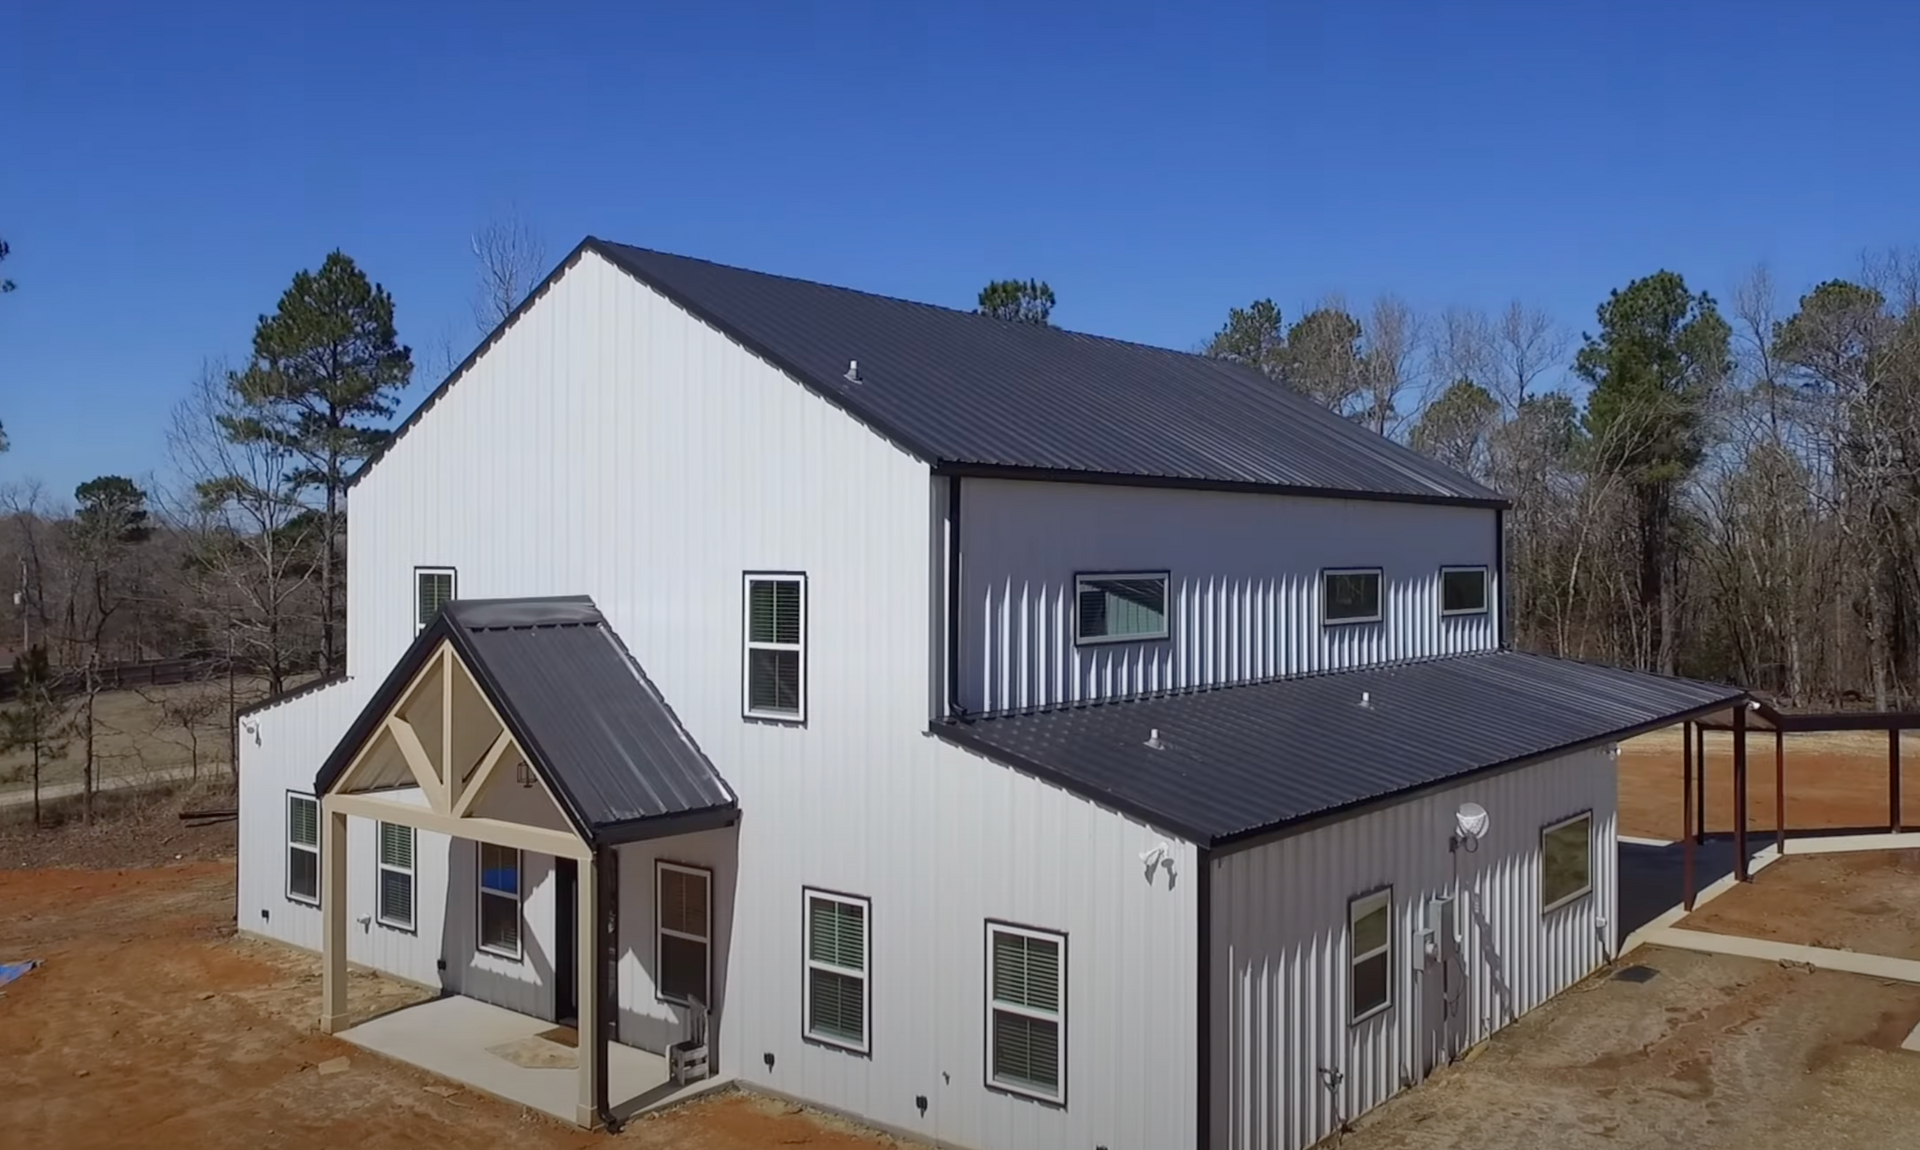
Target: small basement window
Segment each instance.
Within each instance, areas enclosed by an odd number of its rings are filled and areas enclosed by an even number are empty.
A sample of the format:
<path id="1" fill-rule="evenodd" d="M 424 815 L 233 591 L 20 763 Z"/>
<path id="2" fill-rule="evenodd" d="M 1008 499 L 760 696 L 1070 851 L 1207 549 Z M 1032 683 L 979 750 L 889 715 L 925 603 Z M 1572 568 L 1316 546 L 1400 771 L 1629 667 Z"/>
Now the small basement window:
<path id="1" fill-rule="evenodd" d="M 1382 573 L 1379 568 L 1369 569 L 1335 569 L 1323 571 L 1323 619 L 1326 624 L 1341 624 L 1378 622 L 1382 617 Z"/>
<path id="2" fill-rule="evenodd" d="M 1350 902 L 1351 985 L 1350 1004 L 1352 1022 L 1357 1023 L 1387 1010 L 1391 1004 L 1391 888 L 1353 898 Z"/>
<path id="3" fill-rule="evenodd" d="M 317 800 L 311 795 L 289 793 L 287 797 L 287 861 L 286 894 L 289 899 L 316 904 L 319 900 L 319 821 Z"/>
<path id="4" fill-rule="evenodd" d="M 380 822 L 378 826 L 377 891 L 377 920 L 384 925 L 410 930 L 414 928 L 415 876 L 415 830 L 411 827 Z"/>
<path id="5" fill-rule="evenodd" d="M 517 960 L 521 957 L 520 901 L 521 887 L 521 853 L 516 849 L 489 843 L 478 843 L 478 947 L 488 953 Z"/>
<path id="6" fill-rule="evenodd" d="M 661 861 L 656 863 L 656 963 L 657 997 L 664 1001 L 710 1006 L 708 983 L 710 943 L 710 871 Z"/>
<path id="7" fill-rule="evenodd" d="M 743 663 L 743 713 L 749 717 L 804 722 L 806 579 L 804 575 L 750 575 L 745 576 L 745 649 Z"/>
<path id="8" fill-rule="evenodd" d="M 1591 891 L 1591 844 L 1592 816 L 1589 811 L 1547 827 L 1542 831 L 1541 854 L 1541 896 L 1543 913 L 1579 900 Z"/>
<path id="9" fill-rule="evenodd" d="M 1448 567 L 1440 569 L 1442 616 L 1454 616 L 1486 613 L 1488 606 L 1487 584 L 1488 572 L 1486 567 Z"/>
<path id="10" fill-rule="evenodd" d="M 867 1014 L 868 926 L 870 905 L 866 899 L 808 889 L 804 891 L 806 924 L 805 1036 L 810 1039 L 865 1054 L 869 1048 Z"/>
<path id="11" fill-rule="evenodd" d="M 416 634 L 428 626 L 443 606 L 455 599 L 457 574 L 454 568 L 415 568 Z"/>
<path id="12" fill-rule="evenodd" d="M 1162 639 L 1168 637 L 1167 604 L 1169 575 L 1163 572 L 1076 576 L 1076 643 L 1086 644 Z"/>
<path id="13" fill-rule="evenodd" d="M 1065 1102 L 1065 1026 L 1066 1022 L 1065 935 L 992 922 L 987 923 L 987 961 L 989 966 L 987 1016 L 989 1056 L 988 1086 L 1047 1101 Z"/>

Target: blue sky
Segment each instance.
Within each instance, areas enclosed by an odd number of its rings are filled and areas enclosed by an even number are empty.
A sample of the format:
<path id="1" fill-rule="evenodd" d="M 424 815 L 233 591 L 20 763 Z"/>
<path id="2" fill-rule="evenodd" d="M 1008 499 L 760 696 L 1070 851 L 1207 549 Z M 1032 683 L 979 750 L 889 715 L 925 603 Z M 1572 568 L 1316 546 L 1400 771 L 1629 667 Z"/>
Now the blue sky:
<path id="1" fill-rule="evenodd" d="M 209 357 L 244 357 L 256 315 L 271 308 L 292 274 L 340 246 L 396 295 L 403 338 L 416 347 L 415 398 L 431 387 L 435 345 L 472 345 L 470 231 L 517 203 L 558 258 L 585 233 L 965 308 L 987 278 L 1038 275 L 1055 286 L 1061 325 L 1181 348 L 1205 339 L 1232 305 L 1270 294 L 1288 314 L 1332 288 L 1358 299 L 1392 289 L 1422 308 L 1530 300 L 1577 331 L 1609 288 L 1665 265 L 1721 296 L 1762 260 L 1791 291 L 1851 270 L 1862 250 L 1920 241 L 1916 199 L 1920 7 L 1898 4 L 1653 3 L 985 4 L 794 2 L 758 4 L 90 4 L 77 1 L 0 8 L 0 227 L 20 290 L 0 301 L 0 411 L 15 448 L 0 458 L 0 483 L 35 475 L 60 492 L 97 473 L 145 474 L 164 468 L 166 414 Z"/>

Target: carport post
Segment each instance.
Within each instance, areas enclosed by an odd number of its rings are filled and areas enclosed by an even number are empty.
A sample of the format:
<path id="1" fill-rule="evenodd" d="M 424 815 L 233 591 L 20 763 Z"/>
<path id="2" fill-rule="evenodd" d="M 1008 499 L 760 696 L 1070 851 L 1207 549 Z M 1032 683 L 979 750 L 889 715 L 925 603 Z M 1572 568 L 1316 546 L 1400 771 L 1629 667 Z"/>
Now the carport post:
<path id="1" fill-rule="evenodd" d="M 1899 833 L 1902 829 L 1901 794 L 1901 760 L 1900 731 L 1898 727 L 1891 727 L 1888 731 L 1890 822 L 1890 828 L 1895 833 Z"/>
<path id="2" fill-rule="evenodd" d="M 1693 908 L 1695 895 L 1694 876 L 1694 852 L 1695 842 L 1692 834 L 1694 785 L 1693 778 L 1693 723 L 1687 721 L 1683 726 L 1683 815 L 1681 840 L 1683 844 L 1683 907 L 1690 912 Z"/>
<path id="3" fill-rule="evenodd" d="M 1693 729 L 1695 744 L 1695 757 L 1696 773 L 1695 777 L 1696 797 L 1694 808 L 1695 827 L 1694 840 L 1698 843 L 1704 843 L 1706 822 L 1706 786 L 1707 766 L 1704 724 L 1695 723 Z"/>
<path id="4" fill-rule="evenodd" d="M 1750 878 L 1747 856 L 1747 754 L 1746 742 L 1748 706 L 1743 699 L 1736 706 L 1733 716 L 1734 832 L 1736 857 L 1735 872 L 1737 881 L 1746 882 Z"/>
<path id="5" fill-rule="evenodd" d="M 323 999 L 320 1027 L 325 1034 L 337 1033 L 348 1026 L 347 993 L 347 897 L 346 860 L 348 836 L 346 815 L 332 809 L 330 798 L 323 798 L 320 834 L 321 858 L 321 906 L 323 922 L 322 955 L 322 987 Z"/>
<path id="6" fill-rule="evenodd" d="M 1785 835 L 1784 828 L 1786 807 L 1784 793 L 1784 731 L 1776 726 L 1775 734 L 1776 752 L 1776 856 L 1785 856 Z"/>
<path id="7" fill-rule="evenodd" d="M 575 928 L 578 935 L 574 951 L 576 958 L 576 1048 L 578 1056 L 576 1124 L 590 1130 L 599 1124 L 601 1068 L 606 1052 L 601 1026 L 602 998 L 600 991 L 600 955 L 596 925 L 601 909 L 597 893 L 600 877 L 594 858 L 582 859 L 577 867 Z"/>

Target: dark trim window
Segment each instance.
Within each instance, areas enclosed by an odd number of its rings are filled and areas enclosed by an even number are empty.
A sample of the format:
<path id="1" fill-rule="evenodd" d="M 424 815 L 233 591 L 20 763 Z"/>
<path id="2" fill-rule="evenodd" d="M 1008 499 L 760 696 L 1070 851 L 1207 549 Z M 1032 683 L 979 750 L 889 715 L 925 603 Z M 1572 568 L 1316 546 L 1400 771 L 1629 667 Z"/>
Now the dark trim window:
<path id="1" fill-rule="evenodd" d="M 377 826 L 377 857 L 376 918 L 381 924 L 407 930 L 415 927 L 414 909 L 416 884 L 415 867 L 415 829 L 409 826 L 380 822 Z"/>
<path id="2" fill-rule="evenodd" d="M 1066 1094 L 1066 935 L 991 921 L 986 925 L 988 1087 L 1064 1105 Z"/>
<path id="3" fill-rule="evenodd" d="M 1166 571 L 1141 573 L 1110 573 L 1078 575 L 1075 581 L 1075 642 L 1080 645 L 1164 639 L 1168 636 L 1168 597 L 1169 575 Z"/>
<path id="4" fill-rule="evenodd" d="M 416 634 L 430 624 L 441 608 L 456 598 L 457 571 L 453 568 L 427 567 L 416 567 L 414 571 L 416 619 Z"/>
<path id="5" fill-rule="evenodd" d="M 804 887 L 805 943 L 804 1036 L 811 1040 L 862 1053 L 869 1053 L 868 982 L 870 904 L 867 899 Z"/>
<path id="6" fill-rule="evenodd" d="M 320 823 L 318 802 L 312 795 L 289 792 L 287 796 L 287 860 L 286 895 L 289 899 L 316 905 L 319 901 L 319 847 Z"/>
<path id="7" fill-rule="evenodd" d="M 521 931 L 522 857 L 518 849 L 483 842 L 477 844 L 477 945 L 483 952 L 518 961 L 522 956 Z"/>
<path id="8" fill-rule="evenodd" d="M 1488 569 L 1482 565 L 1461 567 L 1442 567 L 1440 573 L 1441 615 L 1446 616 L 1485 614 L 1488 609 Z"/>
<path id="9" fill-rule="evenodd" d="M 1543 913 L 1575 902 L 1592 891 L 1592 813 L 1584 812 L 1542 829 L 1541 835 L 1541 900 Z"/>
<path id="10" fill-rule="evenodd" d="M 1382 571 L 1378 568 L 1359 568 L 1355 569 L 1327 569 L 1322 571 L 1322 602 L 1324 623 L 1329 625 L 1379 622 L 1382 617 Z"/>
<path id="11" fill-rule="evenodd" d="M 1353 898 L 1349 904 L 1351 961 L 1350 1000 L 1351 1021 L 1356 1024 L 1387 1010 L 1392 1006 L 1391 982 L 1392 930 L 1392 893 L 1390 887 Z"/>
<path id="12" fill-rule="evenodd" d="M 807 583 L 805 574 L 745 574 L 744 581 L 743 714 L 747 717 L 796 722 L 805 721 L 806 652 L 805 648 Z"/>
<path id="13" fill-rule="evenodd" d="M 662 1001 L 710 1007 L 709 986 L 711 926 L 711 871 L 664 861 L 656 861 L 656 996 Z"/>

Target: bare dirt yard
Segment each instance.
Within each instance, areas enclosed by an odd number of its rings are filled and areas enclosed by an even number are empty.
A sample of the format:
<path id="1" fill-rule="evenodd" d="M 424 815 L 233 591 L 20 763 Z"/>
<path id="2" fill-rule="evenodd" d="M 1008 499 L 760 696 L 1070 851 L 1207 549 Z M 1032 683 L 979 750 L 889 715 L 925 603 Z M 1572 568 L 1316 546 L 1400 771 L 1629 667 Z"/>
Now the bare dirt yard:
<path id="1" fill-rule="evenodd" d="M 1696 1150 L 1751 1150 L 1755 1146 L 1847 1147 L 1853 1150 L 1910 1150 L 1920 1129 L 1920 1056 L 1898 1046 L 1920 1019 L 1920 987 L 1753 960 L 1649 949 L 1627 958 L 1658 973 L 1642 984 L 1600 975 L 1497 1034 L 1479 1053 L 1364 1117 L 1341 1144 L 1343 1150 L 1582 1150 L 1645 1150 L 1681 1146 Z"/>
<path id="2" fill-rule="evenodd" d="M 1788 857 L 1758 873 L 1751 884 L 1736 886 L 1677 924 L 1682 928 L 1804 945 L 1920 960 L 1920 850 L 1891 850 Z"/>
<path id="3" fill-rule="evenodd" d="M 1888 827 L 1887 735 L 1879 731 L 1788 735 L 1784 741 L 1788 830 Z M 1676 726 L 1622 743 L 1619 765 L 1620 834 L 1673 841 L 1682 835 L 1682 729 Z M 1749 733 L 1748 830 L 1772 833 L 1775 822 L 1775 750 L 1773 733 Z M 1707 736 L 1707 829 L 1712 834 L 1733 830 L 1732 735 L 1710 731 Z M 1920 732 L 1908 732 L 1902 741 L 1903 778 L 1902 803 L 1904 824 L 1920 828 Z"/>
<path id="4" fill-rule="evenodd" d="M 231 825 L 226 858 L 121 869 L 16 869 L 0 871 L 0 962 L 39 957 L 45 964 L 0 991 L 0 1146 L 196 1148 L 352 1148 L 511 1145 L 525 1149 L 601 1146 L 605 1141 L 534 1113 L 477 1095 L 318 1033 L 312 1019 L 318 992 L 318 960 L 283 947 L 237 937 L 233 933 Z M 743 1094 L 721 1094 L 633 1122 L 614 1144 L 694 1150 L 756 1150 L 779 1146 L 863 1150 L 900 1143 L 785 1104 Z M 405 1003 L 424 993 L 398 983 L 356 974 L 351 1001 L 367 1015 Z M 345 1071 L 322 1074 L 319 1065 L 345 1056 Z"/>

